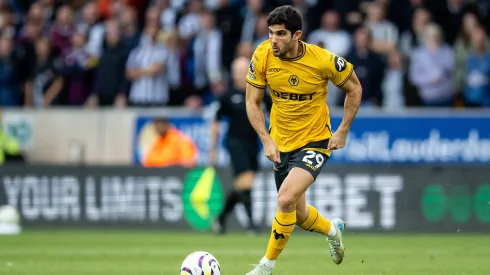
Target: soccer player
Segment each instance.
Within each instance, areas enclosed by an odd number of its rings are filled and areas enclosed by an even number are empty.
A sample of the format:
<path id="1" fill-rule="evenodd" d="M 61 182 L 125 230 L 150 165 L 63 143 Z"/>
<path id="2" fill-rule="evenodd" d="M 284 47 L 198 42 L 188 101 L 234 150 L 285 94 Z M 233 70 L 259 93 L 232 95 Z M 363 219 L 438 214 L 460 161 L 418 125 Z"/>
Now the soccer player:
<path id="1" fill-rule="evenodd" d="M 278 191 L 277 212 L 273 221 L 270 238 L 265 255 L 248 275 L 271 275 L 276 261 L 285 247 L 296 225 L 305 230 L 325 235 L 328 241 L 333 262 L 339 264 L 343 261 L 344 249 L 342 234 L 345 228 L 345 222 L 338 218 L 328 220 L 320 215 L 314 207 L 306 204 L 305 192 L 314 181 L 328 160 L 332 151 L 344 147 L 351 124 L 355 117 L 361 102 L 362 88 L 351 64 L 341 57 L 325 49 L 301 41 L 302 17 L 290 6 L 280 6 L 268 15 L 269 39 L 258 46 L 252 57 L 247 75 L 246 102 L 247 114 L 252 125 L 258 134 L 264 146 L 264 153 L 274 164 L 276 186 Z M 328 108 L 326 104 L 328 80 L 346 92 L 343 119 L 337 130 L 332 134 Z M 260 108 L 266 86 L 268 87 L 273 101 L 269 131 L 265 129 L 264 115 Z"/>
<path id="2" fill-rule="evenodd" d="M 233 190 L 227 197 L 224 208 L 218 217 L 212 224 L 212 230 L 218 234 L 224 234 L 226 231 L 226 219 L 238 202 L 242 202 L 245 208 L 249 222 L 248 231 L 252 233 L 258 232 L 252 220 L 251 190 L 254 180 L 255 174 L 259 167 L 259 140 L 255 131 L 248 119 L 246 111 L 245 95 L 246 84 L 245 77 L 248 72 L 249 59 L 244 57 L 239 57 L 232 62 L 232 74 L 233 84 L 230 90 L 226 93 L 219 97 L 217 101 L 212 104 L 215 111 L 211 128 L 211 148 L 208 161 L 211 165 L 216 162 L 220 121 L 226 116 L 229 120 L 229 126 L 226 139 L 226 146 L 229 153 L 233 170 L 235 181 L 235 185 Z M 269 97 L 266 97 L 264 109 L 265 107 L 269 112 L 272 104 Z"/>

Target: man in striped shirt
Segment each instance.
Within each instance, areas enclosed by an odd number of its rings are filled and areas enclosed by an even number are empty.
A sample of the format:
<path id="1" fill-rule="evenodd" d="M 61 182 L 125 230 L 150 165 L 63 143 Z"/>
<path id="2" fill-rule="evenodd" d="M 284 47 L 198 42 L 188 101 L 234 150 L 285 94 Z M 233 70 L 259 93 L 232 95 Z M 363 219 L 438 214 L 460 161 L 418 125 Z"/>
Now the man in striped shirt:
<path id="1" fill-rule="evenodd" d="M 135 106 L 161 106 L 166 105 L 169 100 L 169 86 L 167 78 L 165 74 L 165 67 L 167 56 L 167 49 L 161 44 L 157 43 L 157 39 L 158 30 L 157 26 L 148 25 L 145 29 L 144 35 L 141 40 L 140 45 L 131 52 L 126 65 L 126 74 L 131 84 L 129 96 L 129 104 Z"/>

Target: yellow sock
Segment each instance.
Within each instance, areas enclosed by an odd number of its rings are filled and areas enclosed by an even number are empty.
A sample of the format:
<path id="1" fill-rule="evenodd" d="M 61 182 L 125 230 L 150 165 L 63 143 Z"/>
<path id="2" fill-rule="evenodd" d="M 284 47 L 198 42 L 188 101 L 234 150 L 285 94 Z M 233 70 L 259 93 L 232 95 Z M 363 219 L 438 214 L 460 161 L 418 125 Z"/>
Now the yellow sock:
<path id="1" fill-rule="evenodd" d="M 313 206 L 309 205 L 306 206 L 309 208 L 309 215 L 307 219 L 303 223 L 299 225 L 302 229 L 312 232 L 316 232 L 324 235 L 327 236 L 331 228 L 331 222 L 320 215 L 317 210 Z"/>
<path id="2" fill-rule="evenodd" d="M 266 253 L 266 258 L 270 260 L 276 260 L 279 256 L 282 251 L 285 247 L 288 241 L 290 236 L 294 229 L 296 221 L 296 211 L 289 213 L 283 213 L 278 210 L 275 218 L 273 222 L 272 227 L 271 234 Z"/>

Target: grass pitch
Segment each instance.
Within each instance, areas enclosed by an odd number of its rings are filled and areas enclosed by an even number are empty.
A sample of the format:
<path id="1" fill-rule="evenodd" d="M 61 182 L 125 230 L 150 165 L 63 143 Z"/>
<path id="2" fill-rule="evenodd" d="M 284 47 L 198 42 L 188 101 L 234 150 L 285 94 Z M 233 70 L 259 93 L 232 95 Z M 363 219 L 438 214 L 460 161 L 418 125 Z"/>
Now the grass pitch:
<path id="1" fill-rule="evenodd" d="M 158 232 L 154 231 L 27 231 L 18 236 L 0 236 L 0 275 L 124 275 L 180 275 L 180 264 L 187 254 L 197 250 L 208 251 L 216 256 L 221 265 L 223 275 L 244 275 L 251 269 L 250 264 L 257 263 L 265 251 L 268 235 L 250 236 L 234 234 L 225 236 L 216 236 L 200 233 Z M 328 253 L 328 245 L 321 235 L 313 234 L 293 234 L 288 246 L 277 263 L 273 274 L 282 275 L 331 274 L 354 275 L 477 275 L 490 274 L 490 236 L 457 234 L 445 235 L 412 235 L 362 234 L 345 232 L 346 257 L 339 267 L 332 262 Z"/>

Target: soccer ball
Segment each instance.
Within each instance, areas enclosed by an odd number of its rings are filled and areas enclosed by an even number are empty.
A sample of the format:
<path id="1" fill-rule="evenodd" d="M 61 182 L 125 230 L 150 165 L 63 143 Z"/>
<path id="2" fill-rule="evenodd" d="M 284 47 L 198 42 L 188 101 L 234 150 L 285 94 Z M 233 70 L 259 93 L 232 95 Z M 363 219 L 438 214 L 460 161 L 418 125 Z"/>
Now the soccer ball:
<path id="1" fill-rule="evenodd" d="M 5 205 L 0 207 L 0 224 L 7 224 L 16 225 L 18 224 L 20 220 L 20 216 L 16 208 L 10 205 Z"/>
<path id="2" fill-rule="evenodd" d="M 188 255 L 184 260 L 181 266 L 181 275 L 220 275 L 220 267 L 219 263 L 215 257 L 211 254 L 207 252 L 201 251 L 197 251 Z"/>

